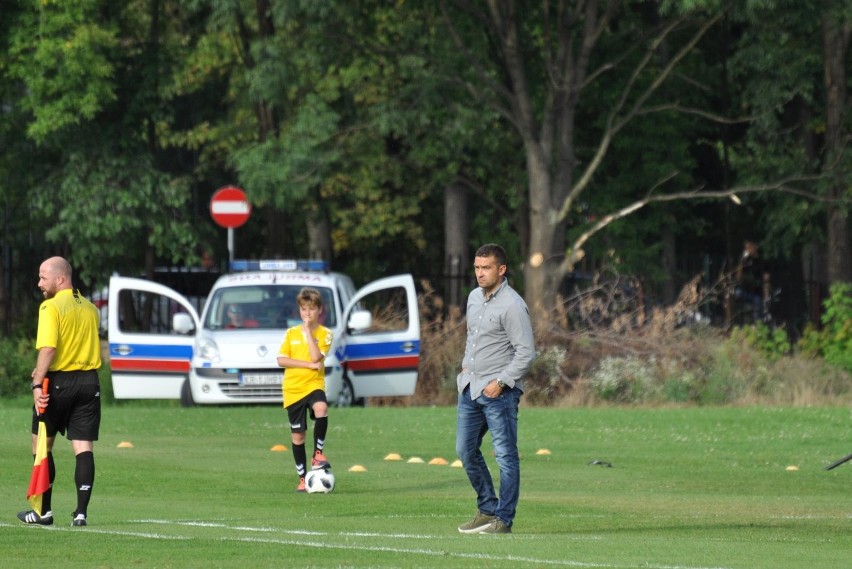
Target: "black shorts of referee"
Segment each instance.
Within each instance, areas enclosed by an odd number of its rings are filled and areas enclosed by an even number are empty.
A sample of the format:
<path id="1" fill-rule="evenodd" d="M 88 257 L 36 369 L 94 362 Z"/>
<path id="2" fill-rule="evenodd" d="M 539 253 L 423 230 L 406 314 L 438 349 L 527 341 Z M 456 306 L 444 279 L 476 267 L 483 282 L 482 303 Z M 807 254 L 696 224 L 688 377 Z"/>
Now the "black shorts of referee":
<path id="1" fill-rule="evenodd" d="M 33 406 L 32 434 L 38 434 L 38 422 L 44 420 L 48 437 L 53 437 L 58 433 L 66 435 L 69 440 L 92 441 L 98 440 L 101 417 L 101 405 L 99 380 L 97 370 L 79 370 L 77 371 L 51 371 L 47 375 L 50 381 L 48 387 L 49 402 L 41 418 Z"/>

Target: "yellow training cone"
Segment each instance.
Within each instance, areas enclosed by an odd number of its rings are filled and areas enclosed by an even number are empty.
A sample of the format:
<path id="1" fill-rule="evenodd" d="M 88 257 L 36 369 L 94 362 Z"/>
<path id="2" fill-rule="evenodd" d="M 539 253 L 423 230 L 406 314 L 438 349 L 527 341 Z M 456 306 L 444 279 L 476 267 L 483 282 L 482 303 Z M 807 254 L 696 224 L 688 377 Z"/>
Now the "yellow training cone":
<path id="1" fill-rule="evenodd" d="M 354 465 L 348 470 L 351 472 L 366 472 L 367 470 L 364 466 L 360 465 Z"/>
<path id="2" fill-rule="evenodd" d="M 799 469 L 799 467 L 794 465 L 789 465 L 791 466 L 787 466 L 786 469 L 788 471 L 798 471 Z"/>
<path id="3" fill-rule="evenodd" d="M 282 452 L 287 451 L 287 447 L 285 445 L 281 444 L 276 444 L 270 448 L 270 451 L 277 452 Z"/>
<path id="4" fill-rule="evenodd" d="M 541 449 L 540 449 L 535 453 L 538 455 L 551 455 L 551 451 L 547 449 L 543 448 Z"/>
<path id="5" fill-rule="evenodd" d="M 418 457 L 412 457 L 406 462 L 411 463 L 424 463 L 424 461 L 422 458 Z"/>
<path id="6" fill-rule="evenodd" d="M 463 467 L 463 464 L 461 460 L 460 459 L 456 459 L 453 463 L 450 464 L 450 467 L 453 467 L 458 468 Z"/>
<path id="7" fill-rule="evenodd" d="M 430 465 L 447 465 L 448 463 L 445 459 L 440 457 L 432 458 L 429 462 Z"/>
<path id="8" fill-rule="evenodd" d="M 133 444 L 130 442 L 126 441 L 122 441 L 116 446 L 119 448 L 134 448 Z"/>
<path id="9" fill-rule="evenodd" d="M 401 455 L 398 453 L 390 453 L 383 459 L 386 461 L 401 461 L 402 459 Z"/>

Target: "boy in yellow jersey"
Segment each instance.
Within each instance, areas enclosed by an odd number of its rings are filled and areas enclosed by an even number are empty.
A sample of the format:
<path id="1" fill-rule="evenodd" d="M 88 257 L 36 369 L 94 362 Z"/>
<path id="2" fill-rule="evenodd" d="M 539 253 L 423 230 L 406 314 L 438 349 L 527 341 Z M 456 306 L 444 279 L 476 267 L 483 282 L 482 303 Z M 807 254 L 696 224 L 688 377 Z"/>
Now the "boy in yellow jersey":
<path id="1" fill-rule="evenodd" d="M 312 459 L 312 469 L 330 468 L 330 464 L 322 452 L 328 427 L 328 405 L 325 392 L 324 361 L 332 345 L 333 336 L 329 329 L 319 324 L 319 319 L 323 311 L 322 297 L 316 289 L 307 287 L 300 290 L 297 299 L 302 323 L 287 330 L 277 358 L 278 365 L 286 369 L 283 384 L 283 404 L 287 411 L 290 424 L 292 449 L 299 481 L 296 492 L 305 492 L 306 458 L 305 442 L 308 410 L 314 422 L 314 453 Z"/>

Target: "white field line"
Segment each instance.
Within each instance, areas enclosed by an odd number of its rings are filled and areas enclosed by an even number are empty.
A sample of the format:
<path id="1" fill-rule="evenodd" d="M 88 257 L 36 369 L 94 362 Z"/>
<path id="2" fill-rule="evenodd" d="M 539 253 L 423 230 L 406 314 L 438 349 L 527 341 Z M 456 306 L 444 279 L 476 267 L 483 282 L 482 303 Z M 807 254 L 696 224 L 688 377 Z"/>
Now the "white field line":
<path id="1" fill-rule="evenodd" d="M 208 527 L 221 528 L 239 531 L 275 533 L 281 533 L 289 535 L 299 535 L 355 537 L 363 537 L 413 539 L 435 539 L 433 535 L 367 532 L 339 532 L 332 534 L 323 531 L 289 530 L 278 528 L 243 526 L 234 526 L 221 522 L 213 522 L 185 520 L 140 519 L 138 520 L 129 520 L 130 523 L 170 525 L 175 525 L 193 527 Z M 603 536 L 568 536 L 566 539 L 576 541 L 603 541 Z M 516 535 L 512 539 L 541 539 L 543 536 L 527 535 Z M 458 539 L 470 539 L 470 537 L 459 534 Z"/>
<path id="2" fill-rule="evenodd" d="M 770 516 L 770 519 L 795 520 L 821 520 L 848 519 L 852 519 L 852 513 L 848 514 L 830 515 L 804 514 L 806 515 L 784 515 Z"/>
<path id="3" fill-rule="evenodd" d="M 557 560 L 523 557 L 510 555 L 506 556 L 472 553 L 449 552 L 445 550 L 358 545 L 349 542 L 340 545 L 321 542 L 304 541 L 289 539 L 241 537 L 220 537 L 219 540 L 226 541 L 279 544 L 331 549 L 339 549 L 410 554 L 494 561 L 513 561 L 543 565 L 613 569 L 636 566 L 632 564 L 628 566 L 612 564 L 576 561 L 564 559 Z M 214 527 L 233 530 L 273 532 L 291 535 L 309 535 L 319 537 L 363 537 L 421 539 L 435 540 L 438 536 L 417 534 L 390 534 L 371 532 L 339 532 L 335 533 L 314 531 L 261 528 L 242 526 L 232 526 L 219 522 L 154 520 L 131 520 L 131 522 L 202 527 Z M 645 564 L 647 569 L 728 569 L 723 567 L 709 567 L 651 564 Z M 470 541 L 471 537 L 488 537 L 465 535 L 457 538 Z M 590 539 L 603 540 L 601 536 L 595 536 Z M 523 537 L 513 535 L 512 539 Z"/>
<path id="4" fill-rule="evenodd" d="M 170 534 L 166 534 L 143 532 L 122 531 L 110 530 L 102 530 L 89 527 L 85 529 L 67 527 L 45 526 L 36 526 L 30 526 L 34 529 L 45 531 L 70 531 L 78 533 L 93 533 L 101 535 L 110 535 L 130 537 L 136 537 L 145 539 L 162 540 L 168 540 L 189 541 L 197 538 L 189 536 L 178 536 Z M 4 522 L 0 522 L 0 527 L 13 528 L 21 528 L 25 527 L 22 523 L 12 524 Z"/>
<path id="5" fill-rule="evenodd" d="M 291 539 L 244 537 L 221 537 L 209 538 L 194 536 L 179 536 L 156 533 L 108 530 L 101 530 L 89 527 L 83 530 L 79 528 L 42 527 L 35 526 L 45 531 L 66 531 L 157 540 L 167 540 L 202 541 L 210 539 L 221 541 L 244 543 L 261 543 L 322 549 L 336 549 L 429 556 L 447 558 L 470 559 L 484 561 L 504 561 L 528 563 L 541 566 L 557 566 L 605 569 L 618 569 L 637 566 L 634 562 L 628 565 L 577 561 L 566 559 L 546 559 L 508 555 L 455 552 L 437 549 L 394 547 L 359 545 L 351 543 L 337 544 Z M 131 523 L 204 527 L 242 531 L 274 532 L 315 537 L 332 536 L 358 536 L 359 534 L 346 532 L 335 534 L 320 532 L 291 531 L 268 528 L 257 528 L 245 526 L 231 526 L 216 522 L 153 520 L 131 520 Z M 651 569 L 729 569 L 722 567 L 713 567 L 646 563 L 642 566 Z M 0 522 L 0 527 L 22 527 L 18 525 Z M 405 535 L 409 537 L 435 539 L 440 536 L 417 536 Z M 377 537 L 398 537 L 397 534 L 376 534 Z M 491 536 L 465 536 L 467 540 Z"/>

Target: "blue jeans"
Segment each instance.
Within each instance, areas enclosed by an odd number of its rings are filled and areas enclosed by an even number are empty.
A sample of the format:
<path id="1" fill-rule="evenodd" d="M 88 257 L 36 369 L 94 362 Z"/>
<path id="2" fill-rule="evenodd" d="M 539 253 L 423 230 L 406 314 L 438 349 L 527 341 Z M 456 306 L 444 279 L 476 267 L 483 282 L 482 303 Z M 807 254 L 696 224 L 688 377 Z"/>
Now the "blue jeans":
<path id="1" fill-rule="evenodd" d="M 456 452 L 477 495 L 478 510 L 485 514 L 498 516 L 508 527 L 512 525 L 519 497 L 520 481 L 520 466 L 517 443 L 518 409 L 521 393 L 519 389 L 505 389 L 498 398 L 491 399 L 483 395 L 472 401 L 468 385 L 458 397 Z M 496 494 L 492 477 L 480 448 L 484 436 L 487 431 L 491 432 L 493 448 L 500 475 L 499 500 Z"/>
<path id="2" fill-rule="evenodd" d="M 739 299 L 751 307 L 752 310 L 753 324 L 756 324 L 762 321 L 763 303 L 763 295 L 759 293 L 750 293 L 738 287 L 735 290 L 735 298 Z"/>

